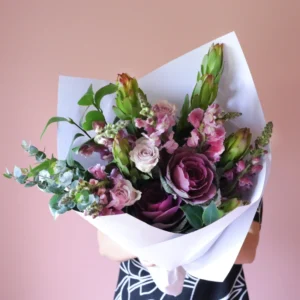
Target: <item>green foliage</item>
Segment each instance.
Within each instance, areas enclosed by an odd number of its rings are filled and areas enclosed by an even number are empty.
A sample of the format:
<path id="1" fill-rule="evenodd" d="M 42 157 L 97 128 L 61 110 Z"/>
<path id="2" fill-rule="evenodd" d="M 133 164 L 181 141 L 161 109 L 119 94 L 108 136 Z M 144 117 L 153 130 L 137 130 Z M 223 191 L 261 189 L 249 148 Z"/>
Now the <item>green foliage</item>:
<path id="1" fill-rule="evenodd" d="M 209 225 L 221 218 L 224 214 L 224 212 L 220 210 L 216 207 L 216 205 L 214 201 L 210 201 L 212 202 L 205 208 L 203 215 L 203 222 L 205 225 Z"/>
<path id="2" fill-rule="evenodd" d="M 129 120 L 130 118 L 130 116 L 127 116 L 122 110 L 115 106 L 113 106 L 113 110 L 117 117 L 121 120 Z"/>
<path id="3" fill-rule="evenodd" d="M 111 84 L 111 83 L 101 88 L 96 92 L 95 97 L 95 105 L 99 110 L 101 102 L 104 96 L 115 93 L 116 92 L 118 88 L 117 85 Z"/>
<path id="4" fill-rule="evenodd" d="M 50 125 L 53 123 L 62 122 L 66 122 L 71 123 L 70 120 L 63 117 L 54 117 L 50 118 L 45 127 L 40 137 L 41 138 L 42 138 L 48 127 Z"/>
<path id="5" fill-rule="evenodd" d="M 273 124 L 272 122 L 268 122 L 264 128 L 264 130 L 262 132 L 261 136 L 260 136 L 256 139 L 255 144 L 256 148 L 265 147 L 270 143 L 271 135 L 272 137 L 273 128 Z"/>
<path id="6" fill-rule="evenodd" d="M 78 105 L 83 106 L 89 106 L 93 104 L 94 102 L 94 94 L 92 86 L 92 84 L 91 84 L 88 89 L 87 91 L 78 102 Z"/>
<path id="7" fill-rule="evenodd" d="M 73 149 L 73 145 L 74 141 L 80 137 L 83 137 L 84 135 L 80 133 L 77 133 L 73 138 L 73 139 L 70 146 L 67 156 L 67 162 L 70 167 L 73 167 L 74 166 Z"/>
<path id="8" fill-rule="evenodd" d="M 183 211 L 188 221 L 193 228 L 198 229 L 202 228 L 203 226 L 203 218 L 202 220 L 203 211 L 204 211 L 202 207 L 200 206 L 196 206 L 185 204 L 187 205 L 182 206 L 181 208 Z"/>
<path id="9" fill-rule="evenodd" d="M 93 122 L 98 121 L 106 122 L 105 121 L 105 119 L 103 113 L 99 111 L 91 111 L 87 113 L 85 117 L 85 121 L 82 125 L 82 128 L 87 131 L 92 130 L 93 128 Z"/>
<path id="10" fill-rule="evenodd" d="M 188 126 L 188 120 L 187 122 L 188 115 L 190 112 L 190 106 L 189 99 L 189 95 L 187 94 L 184 101 L 181 111 L 179 120 L 177 124 L 177 130 L 181 131 L 182 130 Z"/>

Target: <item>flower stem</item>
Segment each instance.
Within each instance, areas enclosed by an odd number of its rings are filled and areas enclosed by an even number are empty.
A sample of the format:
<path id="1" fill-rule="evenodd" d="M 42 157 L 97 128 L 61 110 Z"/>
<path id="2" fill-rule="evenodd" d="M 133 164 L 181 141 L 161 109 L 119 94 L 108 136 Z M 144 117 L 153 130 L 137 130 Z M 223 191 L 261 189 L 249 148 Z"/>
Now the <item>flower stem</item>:
<path id="1" fill-rule="evenodd" d="M 82 128 L 76 123 L 71 119 L 70 120 L 70 124 L 72 124 L 76 126 L 78 128 L 83 132 L 91 139 L 91 136 L 86 132 L 88 131 L 86 131 Z"/>

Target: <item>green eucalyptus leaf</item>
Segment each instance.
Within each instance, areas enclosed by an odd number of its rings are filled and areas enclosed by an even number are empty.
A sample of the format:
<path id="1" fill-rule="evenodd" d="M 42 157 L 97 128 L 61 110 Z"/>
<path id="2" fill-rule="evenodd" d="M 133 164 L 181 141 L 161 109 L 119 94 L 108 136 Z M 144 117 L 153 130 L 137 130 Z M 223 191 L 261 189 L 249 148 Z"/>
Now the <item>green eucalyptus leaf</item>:
<path id="1" fill-rule="evenodd" d="M 27 188 L 35 186 L 37 183 L 34 181 L 29 181 L 31 182 L 28 182 L 23 186 Z"/>
<path id="2" fill-rule="evenodd" d="M 60 122 L 66 122 L 70 123 L 70 120 L 67 119 L 63 117 L 54 117 L 50 118 L 45 127 L 40 137 L 41 138 L 42 138 L 47 129 L 50 124 Z"/>
<path id="3" fill-rule="evenodd" d="M 107 95 L 112 94 L 116 92 L 118 88 L 117 85 L 111 84 L 111 83 L 101 88 L 96 92 L 95 97 L 95 106 L 98 108 L 100 108 L 100 104 L 103 97 Z"/>
<path id="4" fill-rule="evenodd" d="M 22 176 L 22 172 L 20 168 L 16 166 L 14 168 L 14 172 L 13 173 L 14 177 L 18 178 L 18 177 Z"/>
<path id="5" fill-rule="evenodd" d="M 24 150 L 27 151 L 29 146 L 28 143 L 24 140 L 23 140 L 21 145 Z"/>
<path id="6" fill-rule="evenodd" d="M 203 222 L 205 225 L 209 225 L 221 218 L 224 214 L 224 212 L 223 212 L 217 208 L 216 203 L 212 201 L 205 209 L 203 215 Z"/>
<path id="7" fill-rule="evenodd" d="M 12 174 L 10 174 L 4 173 L 3 176 L 9 179 L 11 179 L 13 177 Z"/>
<path id="8" fill-rule="evenodd" d="M 94 100 L 94 94 L 92 86 L 92 84 L 91 84 L 88 89 L 87 91 L 78 102 L 78 105 L 83 106 L 89 106 L 93 104 Z"/>
<path id="9" fill-rule="evenodd" d="M 181 208 L 183 211 L 188 221 L 193 228 L 198 229 L 202 228 L 203 226 L 203 222 L 202 217 L 204 209 L 200 206 L 194 206 L 186 204 L 187 205 L 182 206 Z"/>
<path id="10" fill-rule="evenodd" d="M 63 195 L 55 195 L 50 199 L 49 204 L 50 211 L 52 215 L 53 215 L 55 219 L 57 218 L 59 214 L 62 214 L 69 210 L 69 208 L 65 206 L 61 206 L 59 203 L 62 198 L 65 195 L 61 194 Z"/>
<path id="11" fill-rule="evenodd" d="M 28 149 L 27 147 L 27 150 L 31 156 L 32 156 L 36 155 L 39 151 L 37 147 L 36 149 L 36 147 L 31 145 L 31 147 L 30 145 Z"/>
<path id="12" fill-rule="evenodd" d="M 26 175 L 22 175 L 18 177 L 16 177 L 16 181 L 21 184 L 25 184 L 26 182 L 27 176 Z"/>
<path id="13" fill-rule="evenodd" d="M 44 152 L 40 151 L 38 151 L 35 156 L 37 162 L 41 162 L 45 160 L 46 156 L 46 154 Z"/>
<path id="14" fill-rule="evenodd" d="M 69 170 L 70 171 L 65 172 L 61 174 L 60 173 L 59 179 L 59 183 L 63 186 L 65 187 L 70 185 L 72 181 L 73 177 L 73 171 Z"/>
<path id="15" fill-rule="evenodd" d="M 53 183 L 48 185 L 46 189 L 47 192 L 55 194 L 60 194 L 64 193 L 65 189 L 65 187 L 54 182 Z"/>

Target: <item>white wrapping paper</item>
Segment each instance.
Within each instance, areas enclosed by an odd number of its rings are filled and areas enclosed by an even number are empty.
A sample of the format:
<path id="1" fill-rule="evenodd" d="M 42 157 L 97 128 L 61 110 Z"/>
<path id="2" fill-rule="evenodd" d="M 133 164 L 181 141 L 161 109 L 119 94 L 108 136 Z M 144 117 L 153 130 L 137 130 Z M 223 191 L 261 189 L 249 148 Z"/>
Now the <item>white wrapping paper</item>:
<path id="1" fill-rule="evenodd" d="M 123 247 L 141 259 L 153 263 L 157 267 L 150 267 L 149 271 L 158 286 L 162 291 L 175 296 L 181 293 L 186 272 L 201 279 L 220 282 L 225 279 L 236 259 L 254 217 L 265 186 L 269 171 L 271 156 L 267 155 L 264 164 L 264 168 L 260 174 L 251 198 L 251 204 L 237 209 L 211 225 L 200 230 L 185 235 L 170 233 L 153 227 L 129 215 L 107 216 L 94 219 L 82 216 L 89 222 Z M 217 101 L 225 110 L 242 112 L 243 116 L 234 121 L 235 125 L 241 127 L 250 127 L 254 137 L 260 133 L 265 124 L 264 116 L 249 68 L 235 33 L 231 33 L 206 44 L 174 60 L 150 73 L 139 80 L 139 84 L 151 103 L 161 99 L 166 99 L 181 108 L 185 95 L 192 92 L 200 65 L 203 57 L 207 52 L 212 43 L 221 42 L 225 44 L 224 51 L 224 70 L 220 84 Z M 58 107 L 58 116 L 70 117 L 78 122 L 85 110 L 76 104 L 92 82 L 95 91 L 108 83 L 108 81 L 67 77 L 61 76 L 59 80 Z M 67 123 L 60 123 L 58 129 L 58 155 L 59 159 L 65 159 L 73 136 L 79 131 Z M 114 118 L 111 107 L 114 102 L 114 96 L 106 96 L 102 102 L 102 108 L 109 122 Z M 99 163 L 98 154 L 88 159 L 78 156 L 74 157 L 86 167 Z"/>

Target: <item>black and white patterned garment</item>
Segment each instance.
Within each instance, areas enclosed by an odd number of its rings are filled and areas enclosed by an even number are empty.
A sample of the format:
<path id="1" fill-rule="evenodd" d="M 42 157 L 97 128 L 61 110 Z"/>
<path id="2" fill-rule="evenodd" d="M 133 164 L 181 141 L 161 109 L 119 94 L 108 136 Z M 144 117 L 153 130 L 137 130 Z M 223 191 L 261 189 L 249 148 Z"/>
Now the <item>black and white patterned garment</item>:
<path id="1" fill-rule="evenodd" d="M 188 274 L 185 279 L 183 291 L 180 295 L 176 297 L 165 294 L 160 291 L 155 284 L 146 268 L 142 266 L 140 262 L 136 259 L 134 259 L 121 263 L 120 268 L 120 273 L 114 299 L 117 300 L 194 300 L 248 300 L 249 296 L 242 265 L 234 265 L 224 282 L 212 282 L 198 279 Z M 256 213 L 254 220 L 261 223 L 262 219 L 262 201 Z"/>

